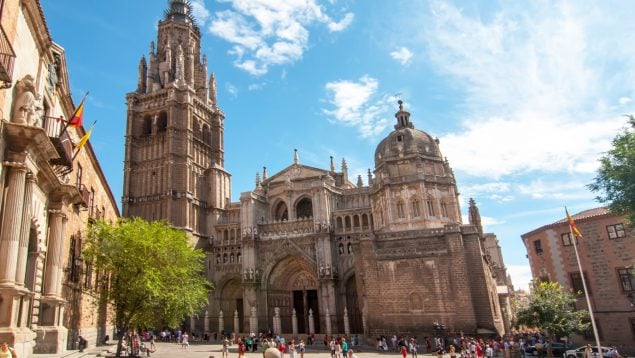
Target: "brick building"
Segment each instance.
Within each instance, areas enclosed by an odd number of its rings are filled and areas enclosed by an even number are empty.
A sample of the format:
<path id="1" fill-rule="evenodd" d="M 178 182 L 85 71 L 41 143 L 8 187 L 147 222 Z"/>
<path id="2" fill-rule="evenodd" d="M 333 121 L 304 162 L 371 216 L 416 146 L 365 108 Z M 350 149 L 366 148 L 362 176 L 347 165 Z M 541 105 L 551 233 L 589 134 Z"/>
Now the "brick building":
<path id="1" fill-rule="evenodd" d="M 123 201 L 123 216 L 138 216 L 149 220 L 164 219 L 188 232 L 195 245 L 207 251 L 207 276 L 216 286 L 207 311 L 190 321 L 191 330 L 253 332 L 271 329 L 278 333 L 365 333 L 369 338 L 382 334 L 431 334 L 434 321 L 457 333 L 504 333 L 504 326 L 491 262 L 484 253 L 484 237 L 475 203 L 470 204 L 470 225 L 461 222 L 457 185 L 451 168 L 440 152 L 438 140 L 416 128 L 400 100 L 394 131 L 379 143 L 374 154 L 375 167 L 364 184 L 361 176 L 350 180 L 345 159 L 337 171 L 332 157 L 326 170 L 301 164 L 297 150 L 289 167 L 271 175 L 264 169 L 256 175 L 254 189 L 240 194 L 240 202 L 231 202 L 231 177 L 224 164 L 224 116 L 216 100 L 215 76 L 208 76 L 207 61 L 200 48 L 201 34 L 191 15 L 191 8 L 187 0 L 171 0 L 163 19 L 159 22 L 157 42 L 151 42 L 149 54 L 140 59 L 137 89 L 127 95 L 127 119 Z"/>
<path id="2" fill-rule="evenodd" d="M 628 272 L 635 262 L 635 243 L 633 230 L 625 226 L 624 218 L 610 213 L 606 208 L 601 207 L 578 213 L 572 216 L 583 237 L 577 241 L 580 258 L 591 300 L 591 304 L 596 321 L 602 345 L 613 345 L 622 347 L 621 351 L 635 353 L 635 307 L 632 303 L 635 295 L 635 276 Z M 564 218 L 556 222 L 543 226 L 521 236 L 526 248 L 534 279 L 556 281 L 566 289 L 576 292 L 583 292 L 582 279 L 580 275 L 575 256 L 572 239 L 569 230 L 568 222 Z M 594 343 L 592 330 L 580 337 L 572 338 L 578 343 Z M 584 294 L 581 294 L 576 305 L 578 309 L 587 308 Z"/>
<path id="3" fill-rule="evenodd" d="M 63 131 L 64 122 L 56 120 L 61 117 L 70 118 L 76 109 L 70 94 L 64 49 L 52 40 L 39 1 L 35 0 L 0 1 L 0 187 L 0 254 L 0 341 L 6 341 L 15 347 L 19 357 L 29 357 L 36 353 L 60 353 L 75 346 L 76 337 L 81 334 L 93 344 L 107 329 L 105 310 L 96 310 L 92 303 L 97 294 L 93 289 L 98 278 L 81 256 L 82 236 L 89 220 L 99 218 L 114 219 L 119 215 L 116 203 L 90 144 L 86 145 L 73 160 L 74 146 L 85 132 L 82 126 Z"/>

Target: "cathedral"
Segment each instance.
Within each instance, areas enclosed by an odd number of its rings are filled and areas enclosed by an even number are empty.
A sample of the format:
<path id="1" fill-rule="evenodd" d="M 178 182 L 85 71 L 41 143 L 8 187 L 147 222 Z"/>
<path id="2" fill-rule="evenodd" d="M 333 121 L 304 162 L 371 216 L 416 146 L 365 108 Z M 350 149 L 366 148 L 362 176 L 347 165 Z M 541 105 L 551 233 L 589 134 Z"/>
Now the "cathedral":
<path id="1" fill-rule="evenodd" d="M 269 330 L 282 334 L 360 334 L 370 337 L 395 334 L 432 335 L 442 325 L 446 334 L 503 334 L 505 329 L 492 264 L 484 248 L 485 237 L 476 205 L 470 200 L 469 224 L 462 223 L 455 177 L 435 138 L 415 127 L 410 114 L 399 100 L 394 129 L 378 144 L 374 154 L 375 165 L 364 184 L 361 177 L 350 178 L 345 160 L 324 169 L 302 164 L 296 151 L 291 165 L 277 173 L 268 173 L 265 167 L 256 177 L 254 189 L 240 194 L 238 202 L 231 202 L 231 174 L 224 168 L 224 114 L 217 103 L 215 76 L 208 73 L 206 56 L 201 53 L 201 34 L 191 14 L 192 8 L 187 0 L 170 0 L 163 19 L 159 22 L 157 38 L 139 64 L 138 87 L 127 95 L 127 119 L 122 216 L 166 221 L 186 231 L 194 244 L 206 252 L 206 276 L 215 285 L 206 311 L 192 317 L 190 325 L 195 332 L 256 332 Z"/>

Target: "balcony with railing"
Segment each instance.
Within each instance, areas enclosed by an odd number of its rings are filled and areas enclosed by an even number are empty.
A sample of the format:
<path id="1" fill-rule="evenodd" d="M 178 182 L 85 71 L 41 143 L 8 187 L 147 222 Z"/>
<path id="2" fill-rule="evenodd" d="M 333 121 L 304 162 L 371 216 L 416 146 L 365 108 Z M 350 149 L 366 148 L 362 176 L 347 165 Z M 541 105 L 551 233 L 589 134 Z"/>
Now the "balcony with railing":
<path id="1" fill-rule="evenodd" d="M 64 127 L 64 122 L 59 120 L 59 118 L 44 116 L 43 126 L 50 140 L 56 149 L 59 157 L 51 160 L 51 164 L 64 166 L 72 169 L 73 144 L 67 131 L 63 131 Z"/>
<path id="2" fill-rule="evenodd" d="M 0 81 L 4 84 L 0 84 L 0 88 L 7 88 L 11 87 L 13 78 L 13 68 L 16 56 L 14 51 L 3 28 L 0 25 Z"/>

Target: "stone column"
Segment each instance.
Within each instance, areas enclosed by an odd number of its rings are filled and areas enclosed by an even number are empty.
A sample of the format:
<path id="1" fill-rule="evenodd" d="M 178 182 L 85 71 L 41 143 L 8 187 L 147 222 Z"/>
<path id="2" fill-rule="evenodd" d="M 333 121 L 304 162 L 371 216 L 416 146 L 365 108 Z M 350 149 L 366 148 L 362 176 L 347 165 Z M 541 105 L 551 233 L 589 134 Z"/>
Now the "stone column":
<path id="1" fill-rule="evenodd" d="M 350 336 L 350 324 L 349 320 L 347 307 L 345 307 L 344 310 L 344 318 L 343 316 L 344 324 L 344 330 L 346 335 L 349 336 Z"/>
<path id="2" fill-rule="evenodd" d="M 32 216 L 31 211 L 32 199 L 32 195 L 36 180 L 33 174 L 29 173 L 26 178 L 27 179 L 25 188 L 22 220 L 18 254 L 15 281 L 17 285 L 24 285 L 25 281 L 27 259 L 28 255 L 28 249 L 30 234 L 30 224 Z"/>
<path id="3" fill-rule="evenodd" d="M 204 317 L 204 332 L 209 332 L 209 313 L 206 309 Z"/>
<path id="4" fill-rule="evenodd" d="M 240 332 L 239 319 L 238 311 L 236 310 L 235 309 L 234 318 L 234 332 L 238 333 Z"/>
<path id="5" fill-rule="evenodd" d="M 21 231 L 27 168 L 22 162 L 5 162 L 2 164 L 9 169 L 7 190 L 5 196 L 5 201 L 3 209 L 2 226 L 0 233 L 0 248 L 3 258 L 0 262 L 0 284 L 5 283 L 11 283 L 15 282 L 19 248 L 19 242 Z"/>
<path id="6" fill-rule="evenodd" d="M 315 332 L 315 320 L 313 314 L 313 310 L 311 309 L 309 309 L 309 334 L 314 334 Z"/>
<path id="7" fill-rule="evenodd" d="M 293 336 L 297 336 L 298 334 L 298 325 L 296 311 L 297 310 L 293 309 L 292 314 L 292 332 Z"/>
<path id="8" fill-rule="evenodd" d="M 48 242 L 46 264 L 44 286 L 44 295 L 51 297 L 61 297 L 61 287 L 63 258 L 64 236 L 63 238 L 65 215 L 61 209 L 62 205 L 57 205 L 57 208 L 53 208 L 49 209 L 50 218 L 49 219 L 49 237 Z"/>
<path id="9" fill-rule="evenodd" d="M 258 332 L 258 325 L 257 310 L 255 306 L 252 306 L 251 309 L 250 324 L 250 328 L 251 332 L 257 334 Z"/>
<path id="10" fill-rule="evenodd" d="M 274 310 L 273 324 L 275 333 L 277 335 L 282 335 L 281 328 L 280 307 L 275 307 Z"/>
<path id="11" fill-rule="evenodd" d="M 326 307 L 325 314 L 326 333 L 326 334 L 330 336 L 332 335 L 332 324 L 331 319 L 330 312 L 328 307 Z"/>
<path id="12" fill-rule="evenodd" d="M 218 324 L 218 332 L 222 339 L 222 337 L 224 334 L 224 321 L 223 312 L 221 309 L 219 313 Z"/>

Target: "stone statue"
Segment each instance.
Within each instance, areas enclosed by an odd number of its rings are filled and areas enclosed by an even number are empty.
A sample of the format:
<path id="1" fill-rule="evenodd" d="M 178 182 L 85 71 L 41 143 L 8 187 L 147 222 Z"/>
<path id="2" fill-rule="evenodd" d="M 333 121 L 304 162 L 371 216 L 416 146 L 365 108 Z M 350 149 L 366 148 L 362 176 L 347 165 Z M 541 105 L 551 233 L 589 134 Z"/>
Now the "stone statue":
<path id="1" fill-rule="evenodd" d="M 31 75 L 26 75 L 23 79 L 17 82 L 15 86 L 15 97 L 13 111 L 12 122 L 29 125 L 36 125 L 39 120 L 37 116 L 38 111 L 42 110 L 42 105 L 39 103 L 40 97 L 35 90 L 34 79 Z"/>
<path id="2" fill-rule="evenodd" d="M 319 274 L 320 276 L 324 276 L 325 272 L 325 268 L 323 264 L 321 262 L 319 269 Z"/>
<path id="3" fill-rule="evenodd" d="M 59 67 L 61 60 L 59 55 L 58 54 L 54 54 L 54 58 L 53 62 L 48 65 L 48 83 L 50 91 L 54 91 L 59 80 L 58 75 Z"/>

